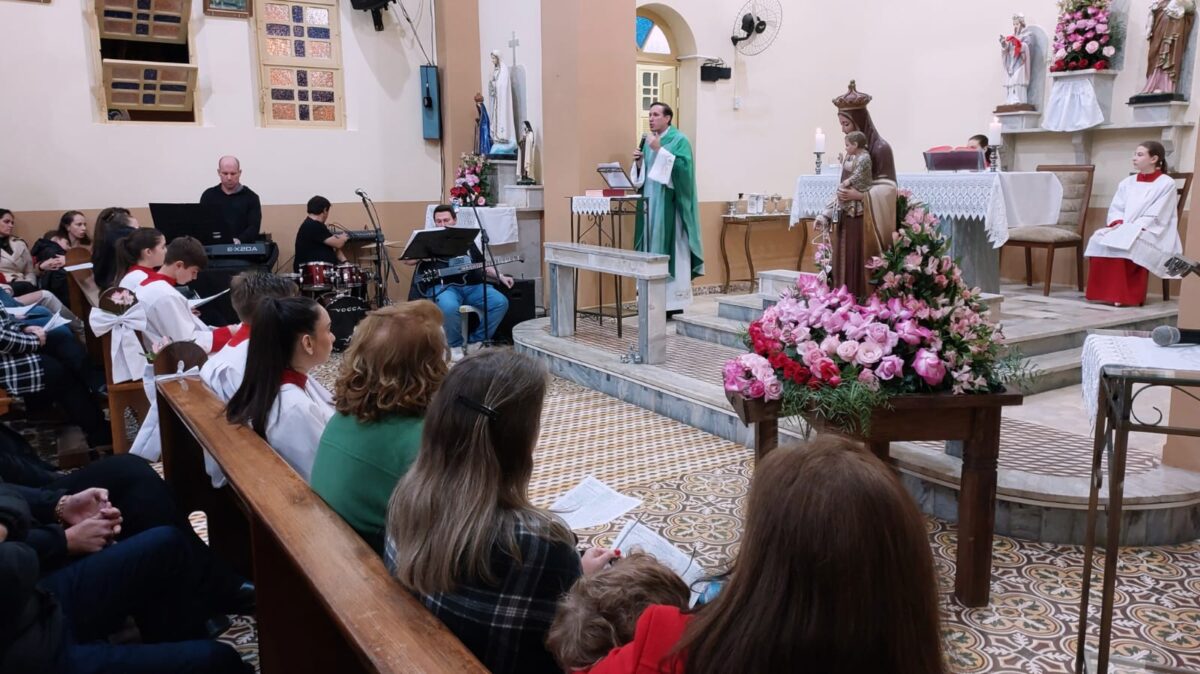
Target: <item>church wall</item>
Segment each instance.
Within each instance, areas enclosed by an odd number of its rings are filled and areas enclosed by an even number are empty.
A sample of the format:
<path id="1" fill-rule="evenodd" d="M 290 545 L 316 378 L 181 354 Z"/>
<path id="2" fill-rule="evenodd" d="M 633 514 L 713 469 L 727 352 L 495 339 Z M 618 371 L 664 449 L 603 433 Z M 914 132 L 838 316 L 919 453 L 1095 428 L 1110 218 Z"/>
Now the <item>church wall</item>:
<path id="1" fill-rule="evenodd" d="M 258 112 L 258 62 L 251 24 L 247 20 L 203 16 L 199 0 L 192 2 L 193 48 L 199 68 L 199 124 L 138 123 L 102 124 L 94 93 L 97 83 L 96 42 L 86 22 L 84 0 L 58 0 L 49 4 L 10 2 L 0 4 L 0 25 L 7 25 L 5 67 L 0 68 L 0 91 L 5 91 L 5 104 L 0 111 L 0 127 L 5 129 L 2 206 L 19 211 L 58 211 L 121 204 L 139 208 L 152 201 L 195 201 L 203 189 L 216 183 L 217 157 L 228 152 L 241 157 L 245 183 L 259 193 L 265 205 L 301 204 L 318 192 L 335 202 L 353 200 L 355 187 L 363 187 L 379 202 L 436 201 L 439 194 L 439 146 L 421 136 L 419 66 L 424 61 L 407 25 L 399 27 L 392 12 L 385 17 L 386 31 L 375 33 L 369 14 L 340 6 L 347 125 L 345 130 L 262 128 Z M 427 13 L 418 19 L 425 49 L 432 50 L 432 18 Z"/>
<path id="2" fill-rule="evenodd" d="M 638 4 L 670 7 L 694 37 L 696 54 L 722 58 L 734 68 L 732 80 L 696 83 L 694 119 L 699 200 L 716 203 L 736 198 L 738 192 L 778 193 L 790 198 L 798 174 L 813 172 L 813 133 L 818 126 L 827 133 L 827 162 L 838 153 L 841 137 L 831 99 L 844 92 L 850 78 L 875 98 L 869 109 L 881 132 L 893 146 L 899 172 L 924 171 L 921 150 L 935 145 L 964 143 L 971 134 L 984 132 L 1003 96 L 997 35 L 1010 32 L 1012 12 L 1025 11 L 1028 24 L 1053 32 L 1057 9 L 1053 0 L 1036 0 L 1020 6 L 998 0 L 980 0 L 967 11 L 939 0 L 917 0 L 901 3 L 871 3 L 868 12 L 860 4 L 824 2 L 783 3 L 785 17 L 778 38 L 762 55 L 736 57 L 729 40 L 733 19 L 744 3 L 739 0 L 652 0 Z M 1098 227 L 1117 184 L 1128 172 L 1128 158 L 1139 141 L 1158 137 L 1157 129 L 1101 130 L 1092 135 L 1091 154 L 1098 167 L 1088 231 Z M 1113 124 L 1131 123 L 1131 109 L 1123 103 L 1144 81 L 1146 1 L 1137 0 L 1126 20 L 1125 65 L 1114 85 Z M 1021 171 L 1043 163 L 1075 163 L 1070 134 L 1022 134 L 1007 164 Z M 701 207 L 708 274 L 696 283 L 721 282 L 718 242 L 721 207 Z M 1171 164 L 1189 172 L 1195 160 L 1194 134 L 1189 128 L 1178 138 Z M 764 229 L 756 232 L 755 249 L 776 251 L 798 240 L 798 235 Z M 1075 278 L 1074 260 L 1060 252 L 1054 274 L 1057 283 Z M 1020 252 L 1006 256 L 1003 273 L 1012 280 L 1024 275 Z M 741 238 L 729 237 L 732 260 L 741 260 Z M 756 258 L 758 268 L 770 268 L 776 258 L 785 263 L 787 255 Z M 1200 82 L 1193 78 L 1189 100 L 1198 100 Z M 1035 255 L 1035 283 L 1041 282 L 1041 255 Z M 1200 110 L 1193 107 L 1186 120 L 1196 122 Z M 734 110 L 734 96 L 741 98 L 741 108 Z"/>

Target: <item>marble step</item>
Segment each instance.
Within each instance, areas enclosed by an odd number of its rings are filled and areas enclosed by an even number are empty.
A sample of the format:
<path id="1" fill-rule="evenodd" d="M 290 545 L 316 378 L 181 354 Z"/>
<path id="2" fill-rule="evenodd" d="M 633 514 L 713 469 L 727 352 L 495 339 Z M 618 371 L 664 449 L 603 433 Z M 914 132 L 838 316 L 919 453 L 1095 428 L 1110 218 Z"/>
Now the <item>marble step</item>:
<path id="1" fill-rule="evenodd" d="M 1028 357 L 1027 361 L 1036 369 L 1036 374 L 1025 385 L 1017 387 L 1020 392 L 1026 395 L 1031 395 L 1055 389 L 1076 385 L 1081 382 L 1081 365 L 1082 347 Z"/>
<path id="2" fill-rule="evenodd" d="M 769 298 L 759 293 L 723 297 L 718 300 L 718 317 L 747 324 L 761 316 L 767 302 L 774 302 L 774 297 Z"/>
<path id="3" fill-rule="evenodd" d="M 1116 315 L 1110 320 L 1082 326 L 1063 320 L 1063 327 L 1032 334 L 1016 334 L 1006 333 L 1004 344 L 1006 349 L 1019 349 L 1021 354 L 1026 357 L 1037 356 L 1081 348 L 1091 330 L 1141 330 L 1148 331 L 1160 325 L 1175 325 L 1178 317 L 1174 313 L 1143 317 L 1129 317 L 1114 311 Z"/>
<path id="4" fill-rule="evenodd" d="M 694 314 L 684 313 L 674 318 L 676 334 L 690 338 L 740 349 L 745 347 L 742 337 L 748 326 L 748 322 L 706 314 Z"/>

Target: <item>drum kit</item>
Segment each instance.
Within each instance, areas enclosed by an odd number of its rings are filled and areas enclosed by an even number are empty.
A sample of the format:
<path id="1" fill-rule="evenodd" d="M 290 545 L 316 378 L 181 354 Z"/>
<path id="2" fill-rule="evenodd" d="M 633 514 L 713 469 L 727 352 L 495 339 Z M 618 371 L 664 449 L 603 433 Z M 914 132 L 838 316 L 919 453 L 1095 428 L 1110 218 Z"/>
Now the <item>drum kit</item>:
<path id="1" fill-rule="evenodd" d="M 334 349 L 340 352 L 348 348 L 353 330 L 370 309 L 367 299 L 368 284 L 376 280 L 374 271 L 349 263 L 335 265 L 325 262 L 309 262 L 301 265 L 299 273 L 280 275 L 292 280 L 298 287 L 301 294 L 318 300 L 325 307 L 331 318 L 331 329 L 335 338 Z"/>

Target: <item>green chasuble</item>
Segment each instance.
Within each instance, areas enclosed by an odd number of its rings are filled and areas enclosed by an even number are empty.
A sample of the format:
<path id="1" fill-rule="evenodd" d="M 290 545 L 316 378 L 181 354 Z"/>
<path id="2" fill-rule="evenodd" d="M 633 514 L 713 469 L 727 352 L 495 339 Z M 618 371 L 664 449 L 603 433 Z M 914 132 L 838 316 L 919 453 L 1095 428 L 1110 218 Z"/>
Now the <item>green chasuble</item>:
<path id="1" fill-rule="evenodd" d="M 641 208 L 637 213 L 634 245 L 638 250 L 671 255 L 670 268 L 673 277 L 681 278 L 676 266 L 676 221 L 678 216 L 687 235 L 690 252 L 690 275 L 689 280 L 703 274 L 704 267 L 692 149 L 689 141 L 684 134 L 672 126 L 660 139 L 661 147 L 675 157 L 670 173 L 670 186 L 651 179 L 655 162 L 661 154 L 645 145 L 644 162 L 645 179 L 641 190 L 648 201 L 648 213 L 651 234 L 648 249 L 644 244 L 646 218 Z"/>

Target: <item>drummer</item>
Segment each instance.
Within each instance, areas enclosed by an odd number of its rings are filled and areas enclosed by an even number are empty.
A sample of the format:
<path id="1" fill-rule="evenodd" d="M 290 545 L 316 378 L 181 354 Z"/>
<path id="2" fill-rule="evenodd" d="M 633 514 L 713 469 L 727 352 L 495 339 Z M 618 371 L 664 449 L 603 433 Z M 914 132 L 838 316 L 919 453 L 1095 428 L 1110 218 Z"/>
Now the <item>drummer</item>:
<path id="1" fill-rule="evenodd" d="M 300 226 L 295 238 L 294 271 L 299 272 L 302 266 L 311 262 L 322 262 L 336 265 L 347 260 L 342 250 L 349 238 L 345 232 L 334 234 L 326 224 L 331 208 L 331 201 L 321 196 L 314 196 L 307 202 L 307 217 Z"/>

